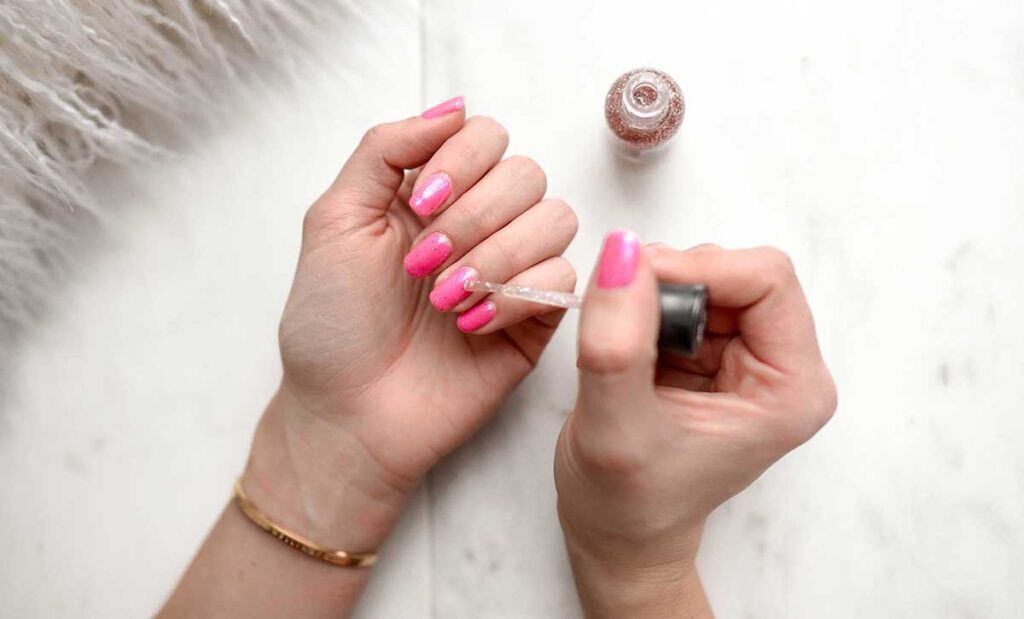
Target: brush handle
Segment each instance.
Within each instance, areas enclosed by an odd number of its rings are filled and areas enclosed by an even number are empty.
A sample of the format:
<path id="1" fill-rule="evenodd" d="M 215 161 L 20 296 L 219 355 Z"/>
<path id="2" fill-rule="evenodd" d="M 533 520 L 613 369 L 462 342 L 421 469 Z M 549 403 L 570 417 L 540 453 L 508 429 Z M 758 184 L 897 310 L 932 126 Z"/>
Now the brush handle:
<path id="1" fill-rule="evenodd" d="M 702 341 L 707 319 L 707 288 L 703 285 L 684 285 L 660 283 L 659 287 L 660 321 L 658 348 L 662 351 L 681 354 L 691 358 L 696 355 Z M 571 293 L 534 288 L 518 285 L 469 280 L 463 285 L 467 291 L 490 293 L 546 305 L 569 309 L 579 308 L 582 304 L 582 296 Z"/>
<path id="2" fill-rule="evenodd" d="M 582 304 L 582 298 L 577 294 L 534 288 L 513 284 L 500 284 L 491 282 L 475 281 L 468 281 L 463 285 L 467 291 L 480 292 L 486 292 L 546 305 L 569 309 L 579 308 Z"/>

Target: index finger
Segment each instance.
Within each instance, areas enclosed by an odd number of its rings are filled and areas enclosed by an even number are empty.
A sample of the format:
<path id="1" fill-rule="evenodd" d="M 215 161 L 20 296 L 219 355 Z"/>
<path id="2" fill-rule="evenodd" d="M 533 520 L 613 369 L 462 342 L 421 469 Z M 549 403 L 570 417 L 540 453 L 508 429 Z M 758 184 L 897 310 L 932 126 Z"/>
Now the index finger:
<path id="1" fill-rule="evenodd" d="M 821 358 L 813 317 L 791 260 L 784 252 L 772 247 L 735 250 L 710 248 L 695 252 L 682 252 L 662 246 L 648 247 L 649 258 L 659 280 L 667 283 L 694 284 L 700 283 L 708 286 L 709 302 L 713 306 L 738 310 L 737 323 L 741 338 L 753 355 L 763 362 L 783 372 L 792 373 Z"/>
<path id="2" fill-rule="evenodd" d="M 387 210 L 405 178 L 404 171 L 424 165 L 449 138 L 457 133 L 465 124 L 464 102 L 460 96 L 429 109 L 419 116 L 393 122 L 377 125 L 368 130 L 340 172 L 334 184 L 336 191 L 352 191 L 359 199 L 355 203 L 365 204 L 378 211 Z"/>

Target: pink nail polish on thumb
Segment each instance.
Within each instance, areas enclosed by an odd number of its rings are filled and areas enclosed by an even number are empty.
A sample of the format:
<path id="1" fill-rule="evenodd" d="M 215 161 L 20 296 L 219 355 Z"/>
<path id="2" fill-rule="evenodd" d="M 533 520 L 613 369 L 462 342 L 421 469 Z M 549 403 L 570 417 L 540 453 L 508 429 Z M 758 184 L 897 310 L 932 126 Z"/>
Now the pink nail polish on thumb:
<path id="1" fill-rule="evenodd" d="M 640 253 L 642 249 L 639 236 L 631 230 L 621 229 L 609 232 L 605 238 L 597 268 L 597 286 L 602 289 L 612 289 L 628 286 L 634 279 L 639 265 Z"/>

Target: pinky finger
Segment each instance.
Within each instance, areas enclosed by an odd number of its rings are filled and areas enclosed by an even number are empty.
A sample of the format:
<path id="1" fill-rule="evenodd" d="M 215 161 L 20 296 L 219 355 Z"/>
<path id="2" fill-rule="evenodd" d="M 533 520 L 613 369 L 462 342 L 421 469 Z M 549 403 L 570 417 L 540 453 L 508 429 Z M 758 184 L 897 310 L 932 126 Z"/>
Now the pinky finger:
<path id="1" fill-rule="evenodd" d="M 475 305 L 461 313 L 457 320 L 458 328 L 465 333 L 486 334 L 495 332 L 532 317 L 559 311 L 559 308 L 496 295 L 489 295 Z M 576 272 L 566 259 L 559 256 L 550 258 L 533 266 L 513 277 L 508 283 L 567 292 L 573 292 L 576 282 Z"/>

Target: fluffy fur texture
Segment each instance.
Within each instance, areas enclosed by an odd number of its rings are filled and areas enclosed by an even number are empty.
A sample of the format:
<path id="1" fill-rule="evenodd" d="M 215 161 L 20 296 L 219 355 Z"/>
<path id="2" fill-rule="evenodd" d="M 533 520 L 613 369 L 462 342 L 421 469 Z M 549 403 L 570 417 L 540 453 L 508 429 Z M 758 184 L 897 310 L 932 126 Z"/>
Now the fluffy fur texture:
<path id="1" fill-rule="evenodd" d="M 68 248 L 74 244 L 78 228 L 102 216 L 102 210 L 92 201 L 84 176 L 91 167 L 102 161 L 124 164 L 161 153 L 165 145 L 154 143 L 142 128 L 147 117 L 183 127 L 210 112 L 228 82 L 238 83 L 253 66 L 252 58 L 279 63 L 314 30 L 343 12 L 336 2 L 314 0 L 105 0 L 96 3 L 73 0 L 19 0 L 0 3 L 0 350 L 8 347 L 17 331 L 42 309 L 47 290 L 69 263 Z"/>

